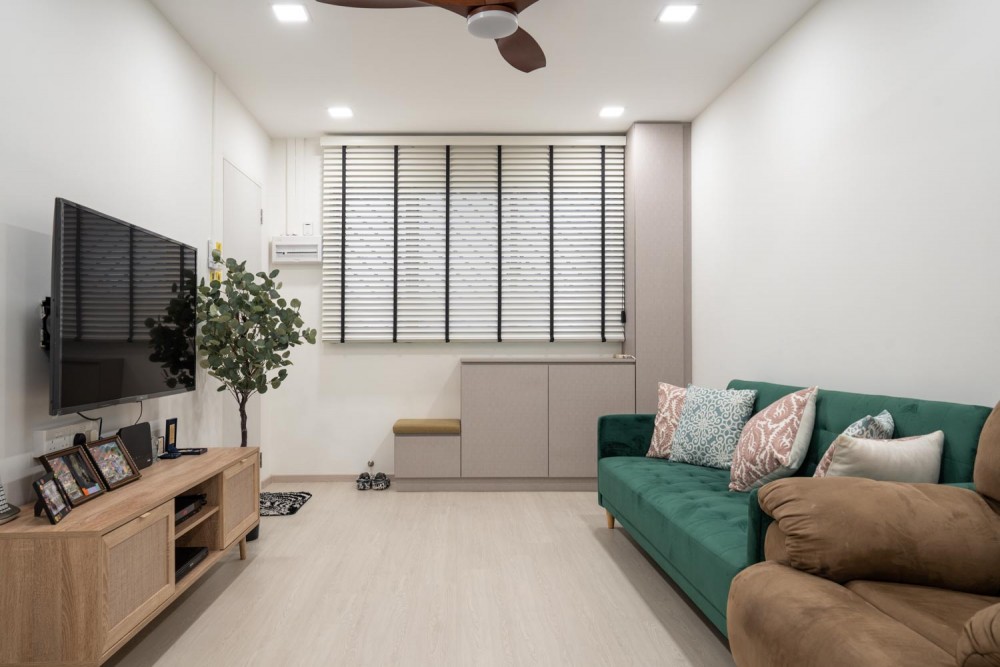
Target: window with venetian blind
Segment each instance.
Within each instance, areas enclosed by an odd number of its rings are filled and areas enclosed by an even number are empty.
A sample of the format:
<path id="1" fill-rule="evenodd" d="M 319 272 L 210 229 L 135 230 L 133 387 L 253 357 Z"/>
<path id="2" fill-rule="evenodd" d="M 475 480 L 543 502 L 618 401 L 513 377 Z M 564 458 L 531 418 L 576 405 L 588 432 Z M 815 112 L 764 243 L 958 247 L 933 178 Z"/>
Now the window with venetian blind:
<path id="1" fill-rule="evenodd" d="M 535 137 L 416 139 L 393 144 L 360 137 L 354 141 L 330 137 L 323 141 L 323 271 L 322 338 L 333 342 L 504 341 L 621 341 L 624 337 L 624 138 L 562 138 L 544 143 Z"/>

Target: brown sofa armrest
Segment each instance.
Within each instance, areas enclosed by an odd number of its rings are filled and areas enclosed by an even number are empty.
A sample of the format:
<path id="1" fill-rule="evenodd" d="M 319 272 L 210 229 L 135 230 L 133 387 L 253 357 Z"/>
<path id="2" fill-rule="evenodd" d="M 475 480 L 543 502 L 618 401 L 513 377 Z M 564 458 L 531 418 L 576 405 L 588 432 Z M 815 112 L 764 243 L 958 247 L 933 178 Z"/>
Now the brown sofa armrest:
<path id="1" fill-rule="evenodd" d="M 965 625 L 963 631 L 959 638 L 956 656 L 958 667 L 995 667 L 1000 666 L 1000 603 L 977 612 Z"/>
<path id="2" fill-rule="evenodd" d="M 1000 589 L 1000 516 L 975 491 L 936 484 L 904 484 L 842 477 L 838 478 L 788 478 L 765 485 L 758 494 L 761 508 L 776 520 L 779 528 L 773 539 L 783 538 L 783 548 L 773 544 L 769 551 L 778 552 L 793 568 L 841 583 L 857 579 L 878 580 L 938 587 L 975 593 L 996 594 Z"/>

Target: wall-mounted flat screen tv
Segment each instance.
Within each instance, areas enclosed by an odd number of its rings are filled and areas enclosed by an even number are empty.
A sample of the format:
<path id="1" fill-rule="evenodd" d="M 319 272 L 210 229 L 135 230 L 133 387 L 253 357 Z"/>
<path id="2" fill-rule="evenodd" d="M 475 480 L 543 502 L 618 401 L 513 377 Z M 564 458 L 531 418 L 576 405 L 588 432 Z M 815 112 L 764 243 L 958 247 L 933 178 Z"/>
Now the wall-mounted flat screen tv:
<path id="1" fill-rule="evenodd" d="M 50 345 L 50 414 L 57 415 L 195 390 L 195 314 L 197 251 L 192 247 L 63 199 L 55 200 L 52 267 L 52 299 L 49 319 Z"/>

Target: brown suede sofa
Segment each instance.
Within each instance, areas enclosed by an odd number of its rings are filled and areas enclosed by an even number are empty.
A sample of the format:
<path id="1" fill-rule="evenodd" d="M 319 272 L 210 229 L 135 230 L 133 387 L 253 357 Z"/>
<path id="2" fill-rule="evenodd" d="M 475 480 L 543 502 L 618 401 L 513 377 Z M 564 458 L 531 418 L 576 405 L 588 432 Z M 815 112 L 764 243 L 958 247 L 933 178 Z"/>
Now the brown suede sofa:
<path id="1" fill-rule="evenodd" d="M 899 667 L 908 666 L 975 667 L 1000 666 L 1000 404 L 989 417 L 980 437 L 974 472 L 975 490 L 944 485 L 887 483 L 854 478 L 789 478 L 766 485 L 759 493 L 760 508 L 774 519 L 765 536 L 765 561 L 745 569 L 732 582 L 728 600 L 728 634 L 734 660 L 739 667 Z"/>

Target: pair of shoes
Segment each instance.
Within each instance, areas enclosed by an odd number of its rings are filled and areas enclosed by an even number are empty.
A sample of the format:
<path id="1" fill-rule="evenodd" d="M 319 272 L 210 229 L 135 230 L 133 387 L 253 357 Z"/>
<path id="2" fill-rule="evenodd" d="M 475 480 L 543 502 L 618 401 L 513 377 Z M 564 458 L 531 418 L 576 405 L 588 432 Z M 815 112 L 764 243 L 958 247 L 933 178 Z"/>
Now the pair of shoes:
<path id="1" fill-rule="evenodd" d="M 375 476 L 372 481 L 372 488 L 376 490 L 384 490 L 388 489 L 390 485 L 390 481 L 386 475 L 382 472 L 378 472 Z"/>
<path id="2" fill-rule="evenodd" d="M 362 491 L 367 490 L 372 488 L 372 480 L 370 474 L 366 472 L 360 475 L 356 481 L 357 490 Z"/>

